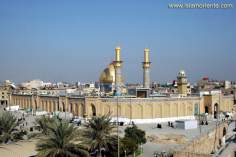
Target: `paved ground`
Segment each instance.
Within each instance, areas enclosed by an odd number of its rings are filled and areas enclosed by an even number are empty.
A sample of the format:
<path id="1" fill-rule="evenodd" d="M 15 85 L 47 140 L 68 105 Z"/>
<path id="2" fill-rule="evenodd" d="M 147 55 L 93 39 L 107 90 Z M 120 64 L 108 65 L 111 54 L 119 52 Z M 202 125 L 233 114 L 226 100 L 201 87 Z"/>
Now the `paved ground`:
<path id="1" fill-rule="evenodd" d="M 222 149 L 222 151 L 218 152 L 220 153 L 214 156 L 219 157 L 234 157 L 236 156 L 235 151 L 236 153 L 236 140 L 235 136 L 236 134 L 233 130 L 235 127 L 235 123 L 231 123 L 230 127 L 229 125 L 229 130 L 227 134 L 229 137 L 233 137 L 226 142 L 226 147 Z"/>
<path id="2" fill-rule="evenodd" d="M 217 157 L 235 157 L 236 145 L 236 141 L 231 141 L 233 142 L 230 142 L 226 149 Z"/>
<path id="3" fill-rule="evenodd" d="M 34 140 L 29 140 L 27 141 L 18 141 L 20 142 L 4 145 L 4 144 L 0 146 L 1 147 L 0 150 L 0 156 L 3 157 L 25 157 L 30 156 L 36 154 L 35 150 L 36 142 L 38 141 Z"/>
<path id="4" fill-rule="evenodd" d="M 145 144 L 143 146 L 143 153 L 142 157 L 149 157 L 154 156 L 153 153 L 157 151 L 158 152 L 172 152 L 173 150 L 177 150 L 182 148 L 182 147 L 193 139 L 197 138 L 198 137 L 202 135 L 200 134 L 205 134 L 209 132 L 215 128 L 216 124 L 216 122 L 214 121 L 209 121 L 209 125 L 202 125 L 198 128 L 197 129 L 185 130 L 184 129 L 172 128 L 167 125 L 167 123 L 162 123 L 162 129 L 160 129 L 156 128 L 156 124 L 139 124 L 137 125 L 138 127 L 139 128 L 146 131 L 146 135 L 148 136 L 151 135 L 155 135 L 157 136 L 162 135 L 167 136 L 167 141 L 169 140 L 168 137 L 170 135 L 182 136 L 187 140 L 185 143 L 179 144 L 171 141 L 163 144 L 158 143 L 154 143 L 149 141 Z M 123 131 L 125 127 L 120 127 L 120 130 Z M 233 125 L 232 128 L 234 127 Z M 201 126 L 201 130 L 200 128 Z"/>

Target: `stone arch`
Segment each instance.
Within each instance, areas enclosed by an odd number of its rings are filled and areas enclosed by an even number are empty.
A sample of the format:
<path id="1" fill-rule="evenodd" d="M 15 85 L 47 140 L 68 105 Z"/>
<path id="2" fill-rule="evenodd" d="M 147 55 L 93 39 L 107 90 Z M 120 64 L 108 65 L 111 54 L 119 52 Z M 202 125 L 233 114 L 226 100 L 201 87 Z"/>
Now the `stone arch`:
<path id="1" fill-rule="evenodd" d="M 84 103 L 81 103 L 79 106 L 80 109 L 77 111 L 79 111 L 78 115 L 79 113 L 79 116 L 83 117 L 85 113 L 85 107 Z"/>
<path id="2" fill-rule="evenodd" d="M 92 116 L 96 116 L 97 115 L 96 110 L 96 108 L 94 104 L 91 104 L 91 106 Z"/>
<path id="3" fill-rule="evenodd" d="M 56 103 L 56 110 L 59 111 L 60 111 L 60 106 L 59 101 L 54 102 Z"/>
<path id="4" fill-rule="evenodd" d="M 24 103 L 24 99 L 21 100 L 21 104 L 25 109 L 26 107 Z"/>
<path id="5" fill-rule="evenodd" d="M 56 102 L 55 101 L 51 102 L 53 103 L 53 112 L 57 111 Z"/>
<path id="6" fill-rule="evenodd" d="M 32 109 L 31 104 L 29 99 L 28 97 L 27 102 L 28 108 Z"/>
<path id="7" fill-rule="evenodd" d="M 23 103 L 26 109 L 28 109 L 27 102 L 25 98 L 23 99 Z"/>
<path id="8" fill-rule="evenodd" d="M 27 110 L 26 100 L 24 99 L 23 99 L 23 104 Z"/>
<path id="9" fill-rule="evenodd" d="M 66 112 L 66 108 L 64 107 L 66 107 L 64 102 L 62 102 L 62 112 Z"/>
<path id="10" fill-rule="evenodd" d="M 28 98 L 27 101 L 28 108 L 33 109 L 31 107 L 30 100 Z"/>
<path id="11" fill-rule="evenodd" d="M 48 103 L 49 102 L 45 101 L 45 111 L 49 112 L 48 111 Z"/>
<path id="12" fill-rule="evenodd" d="M 24 110 L 25 109 L 24 100 L 25 99 L 20 99 L 20 105 L 23 106 Z"/>
<path id="13" fill-rule="evenodd" d="M 74 115 L 79 116 L 79 112 L 78 114 L 79 110 L 78 103 L 75 103 L 74 106 Z"/>
<path id="14" fill-rule="evenodd" d="M 214 106 L 213 110 L 214 118 L 217 119 L 218 117 L 219 107 L 218 103 L 215 103 Z"/>
<path id="15" fill-rule="evenodd" d="M 42 104 L 42 109 L 44 112 L 45 108 L 45 101 L 43 99 Z"/>
<path id="16" fill-rule="evenodd" d="M 29 109 L 27 97 L 26 99 L 25 97 L 24 101 L 26 108 Z"/>
<path id="17" fill-rule="evenodd" d="M 23 108 L 26 108 L 24 103 L 24 99 L 23 98 L 20 102 L 21 106 L 23 106 Z"/>
<path id="18" fill-rule="evenodd" d="M 206 105 L 204 109 L 205 109 L 205 113 L 209 113 L 209 107 Z"/>
<path id="19" fill-rule="evenodd" d="M 35 110 L 39 109 L 38 108 L 37 100 L 36 99 L 34 100 L 35 106 Z"/>
<path id="20" fill-rule="evenodd" d="M 73 103 L 69 103 L 69 109 L 68 109 L 70 113 L 72 113 L 74 115 L 73 107 Z"/>
<path id="21" fill-rule="evenodd" d="M 49 112 L 53 112 L 53 107 L 51 99 L 49 102 Z"/>
<path id="22" fill-rule="evenodd" d="M 223 136 L 225 136 L 227 132 L 226 128 L 224 126 L 223 131 Z"/>

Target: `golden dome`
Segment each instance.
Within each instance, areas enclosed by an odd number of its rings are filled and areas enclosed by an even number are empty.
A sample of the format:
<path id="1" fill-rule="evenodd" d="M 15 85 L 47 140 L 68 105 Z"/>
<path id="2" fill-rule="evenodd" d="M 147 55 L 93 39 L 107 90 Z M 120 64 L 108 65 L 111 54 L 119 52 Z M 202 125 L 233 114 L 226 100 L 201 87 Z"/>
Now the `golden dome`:
<path id="1" fill-rule="evenodd" d="M 105 68 L 101 74 L 99 79 L 100 83 L 115 83 L 115 69 L 113 64 L 111 64 L 113 63 L 109 64 L 107 68 Z"/>

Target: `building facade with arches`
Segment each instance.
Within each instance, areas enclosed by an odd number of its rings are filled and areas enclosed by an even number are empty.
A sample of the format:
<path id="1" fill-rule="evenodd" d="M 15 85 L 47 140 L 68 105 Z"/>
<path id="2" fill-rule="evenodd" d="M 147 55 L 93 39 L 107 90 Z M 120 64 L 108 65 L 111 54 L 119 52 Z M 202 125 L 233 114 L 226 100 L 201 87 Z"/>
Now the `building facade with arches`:
<path id="1" fill-rule="evenodd" d="M 195 115 L 203 113 L 207 113 L 216 119 L 220 112 L 232 112 L 233 108 L 234 100 L 233 96 L 224 96 L 221 94 L 212 94 L 201 96 L 192 96 L 177 98 L 166 97 L 148 98 L 120 97 L 84 97 L 53 96 L 41 95 L 28 95 L 12 94 L 10 102 L 11 105 L 19 105 L 20 108 L 45 111 L 49 112 L 49 113 L 57 111 L 66 112 L 71 112 L 75 116 L 89 118 L 93 116 L 97 116 L 107 114 L 111 114 L 112 117 L 116 117 L 116 116 L 129 119 L 136 122 L 144 123 L 160 121 L 165 121 L 179 119 L 192 119 Z"/>

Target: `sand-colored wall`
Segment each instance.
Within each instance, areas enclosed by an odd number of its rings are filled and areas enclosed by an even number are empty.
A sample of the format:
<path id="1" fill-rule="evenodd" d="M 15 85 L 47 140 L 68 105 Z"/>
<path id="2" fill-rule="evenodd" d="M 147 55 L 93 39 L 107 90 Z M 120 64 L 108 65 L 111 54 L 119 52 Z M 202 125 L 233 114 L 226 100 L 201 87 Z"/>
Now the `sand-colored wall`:
<path id="1" fill-rule="evenodd" d="M 221 142 L 223 135 L 223 133 L 224 127 L 227 131 L 228 125 L 225 121 L 224 123 L 218 124 L 218 127 L 206 134 L 198 138 L 196 138 L 188 144 L 182 149 L 178 151 L 174 152 L 174 157 L 193 157 L 208 157 L 212 156 L 211 153 L 215 151 L 221 147 Z"/>
<path id="2" fill-rule="evenodd" d="M 92 106 L 95 106 L 97 115 L 101 115 L 106 114 L 111 112 L 112 116 L 117 116 L 117 105 L 118 107 L 118 116 L 121 117 L 125 117 L 131 119 L 146 119 L 161 118 L 174 117 L 193 116 L 194 114 L 194 105 L 196 104 L 200 104 L 201 100 L 200 98 L 165 98 L 118 98 L 118 100 L 113 98 L 96 98 L 96 100 L 93 98 L 86 98 L 86 105 L 88 117 L 93 115 L 92 110 Z"/>
<path id="3" fill-rule="evenodd" d="M 28 95 L 21 95 L 13 94 L 11 97 L 11 105 L 20 105 L 21 108 L 26 108 L 39 109 L 44 110 L 48 112 L 59 111 L 63 111 L 72 112 L 74 115 L 79 116 L 90 117 L 94 115 L 101 115 L 109 113 L 113 116 L 117 116 L 117 105 L 118 107 L 118 116 L 127 118 L 132 119 L 147 119 L 162 118 L 175 117 L 194 116 L 195 113 L 201 113 L 205 112 L 205 105 L 209 105 L 209 113 L 212 114 L 213 112 L 214 104 L 216 103 L 220 104 L 219 107 L 219 111 L 232 111 L 233 105 L 233 96 L 213 96 L 195 97 L 173 98 L 126 98 L 122 97 L 116 98 L 110 98 L 88 97 L 70 97 L 62 96 Z"/>

